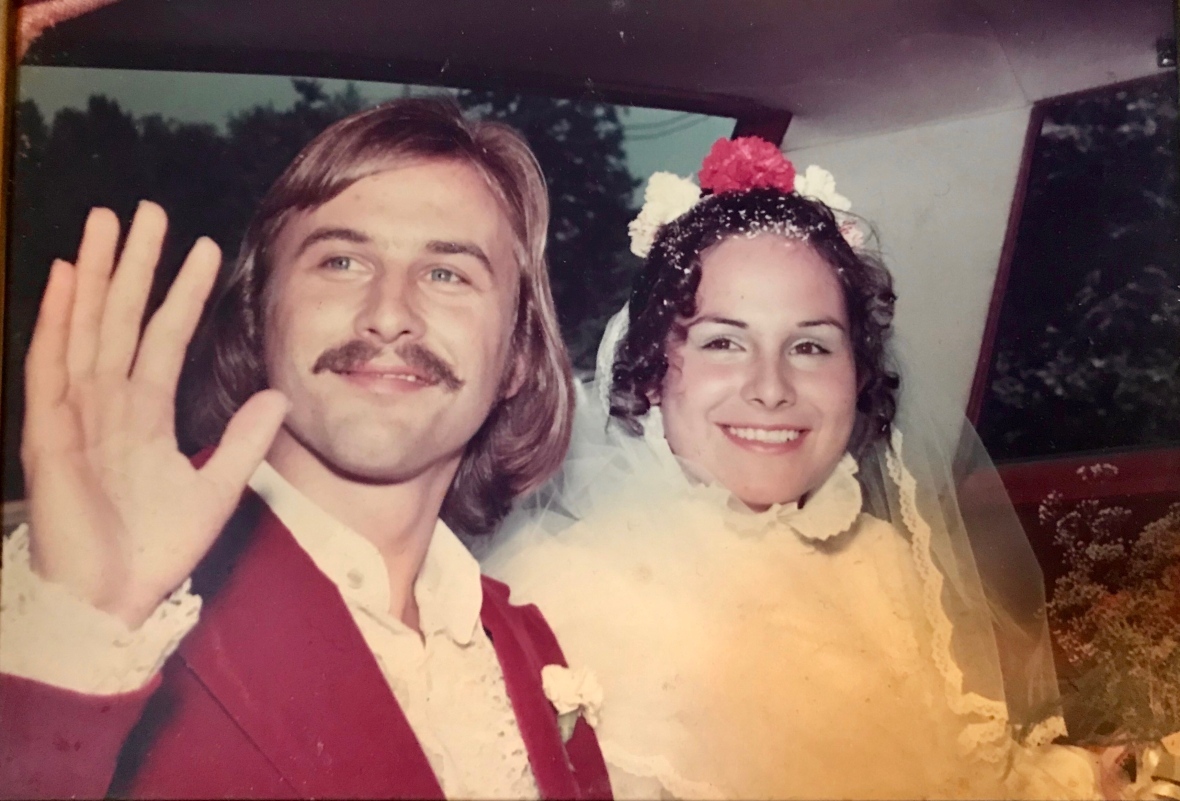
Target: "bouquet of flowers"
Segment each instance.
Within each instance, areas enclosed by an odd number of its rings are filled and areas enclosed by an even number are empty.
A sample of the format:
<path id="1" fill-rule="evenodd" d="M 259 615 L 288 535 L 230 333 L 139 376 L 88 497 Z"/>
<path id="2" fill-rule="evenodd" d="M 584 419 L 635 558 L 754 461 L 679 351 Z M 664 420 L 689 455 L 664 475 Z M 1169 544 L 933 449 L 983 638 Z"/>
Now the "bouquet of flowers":
<path id="1" fill-rule="evenodd" d="M 1130 524 L 1131 510 L 1093 500 L 1066 502 L 1057 491 L 1046 497 L 1039 509 L 1041 523 L 1053 526 L 1055 543 L 1062 548 L 1067 572 L 1057 580 L 1048 607 L 1052 629 L 1074 676 L 1066 682 L 1065 713 L 1072 739 L 1083 744 L 1099 746 L 1129 746 L 1141 766 L 1156 777 L 1180 782 L 1175 751 L 1180 751 L 1180 613 L 1180 503 L 1173 504 L 1164 515 L 1136 532 Z M 1096 465 L 1081 469 L 1098 480 L 1117 470 L 1111 465 Z"/>

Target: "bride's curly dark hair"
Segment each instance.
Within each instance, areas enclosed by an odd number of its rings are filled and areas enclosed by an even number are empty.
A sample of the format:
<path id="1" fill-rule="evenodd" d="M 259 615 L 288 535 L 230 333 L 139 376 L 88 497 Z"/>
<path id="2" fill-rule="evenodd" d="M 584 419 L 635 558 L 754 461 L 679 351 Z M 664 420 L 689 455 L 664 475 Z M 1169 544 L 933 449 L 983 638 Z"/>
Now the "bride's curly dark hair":
<path id="1" fill-rule="evenodd" d="M 848 314 L 858 386 L 857 418 L 848 448 L 855 457 L 861 455 L 868 446 L 888 435 L 897 407 L 898 376 L 887 363 L 886 346 L 891 330 L 895 300 L 890 273 L 876 258 L 854 251 L 844 238 L 832 211 L 825 204 L 769 187 L 707 196 L 681 217 L 661 228 L 630 295 L 628 329 L 615 351 L 611 377 L 610 412 L 631 434 L 642 434 L 640 418 L 650 410 L 651 398 L 659 395 L 668 367 L 666 346 L 671 336 L 684 334 L 678 322 L 696 315 L 696 294 L 701 278 L 701 256 L 705 251 L 728 237 L 769 233 L 804 239 L 833 269 L 843 291 Z"/>

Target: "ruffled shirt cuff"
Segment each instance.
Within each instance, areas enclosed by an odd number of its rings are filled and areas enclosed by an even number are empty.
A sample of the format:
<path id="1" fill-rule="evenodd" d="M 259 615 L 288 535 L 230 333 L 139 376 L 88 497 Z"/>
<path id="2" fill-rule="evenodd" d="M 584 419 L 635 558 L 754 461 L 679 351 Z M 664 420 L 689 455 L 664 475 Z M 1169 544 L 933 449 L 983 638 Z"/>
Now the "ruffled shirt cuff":
<path id="1" fill-rule="evenodd" d="M 160 604 L 145 624 L 133 631 L 119 618 L 100 610 L 71 594 L 65 587 L 42 579 L 30 567 L 28 525 L 21 525 L 3 544 L 3 572 L 0 583 L 0 672 L 85 694 L 110 695 L 140 690 L 156 675 L 198 619 L 202 599 L 191 593 L 191 581 L 187 581 Z"/>

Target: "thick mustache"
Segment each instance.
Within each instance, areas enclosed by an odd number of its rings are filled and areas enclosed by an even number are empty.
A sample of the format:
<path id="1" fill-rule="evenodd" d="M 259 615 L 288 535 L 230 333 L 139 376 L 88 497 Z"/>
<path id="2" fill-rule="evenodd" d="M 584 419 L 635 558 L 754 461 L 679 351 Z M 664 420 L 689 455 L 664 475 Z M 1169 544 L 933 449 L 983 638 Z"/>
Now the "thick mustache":
<path id="1" fill-rule="evenodd" d="M 427 380 L 436 383 L 453 392 L 461 388 L 465 382 L 457 377 L 452 368 L 441 358 L 420 343 L 402 343 L 394 349 L 394 353 L 410 367 L 422 373 Z M 354 340 L 326 351 L 314 362 L 312 373 L 327 371 L 340 373 L 354 370 L 377 356 L 383 350 L 380 346 L 361 340 Z"/>

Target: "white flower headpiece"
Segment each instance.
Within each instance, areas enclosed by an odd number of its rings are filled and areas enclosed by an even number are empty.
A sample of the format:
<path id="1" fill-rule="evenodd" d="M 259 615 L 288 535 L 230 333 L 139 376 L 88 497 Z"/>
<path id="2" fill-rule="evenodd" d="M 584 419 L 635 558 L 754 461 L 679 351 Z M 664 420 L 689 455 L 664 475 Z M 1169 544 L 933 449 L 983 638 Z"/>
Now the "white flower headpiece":
<path id="1" fill-rule="evenodd" d="M 644 259 L 650 251 L 656 235 L 661 227 L 686 213 L 698 202 L 702 189 L 693 181 L 668 172 L 656 172 L 649 178 L 644 197 L 644 204 L 639 214 L 628 226 L 631 242 L 631 252 Z"/>
<path id="2" fill-rule="evenodd" d="M 824 204 L 837 213 L 841 234 L 851 247 L 858 248 L 864 243 L 864 236 L 854 219 L 846 214 L 852 209 L 849 199 L 837 193 L 831 172 L 812 164 L 801 174 L 796 173 L 792 164 L 776 147 L 762 140 L 747 137 L 734 140 L 722 139 L 715 143 L 701 170 L 702 181 L 716 192 L 749 189 L 764 186 L 778 187 Z M 692 180 L 667 172 L 656 172 L 651 176 L 645 189 L 643 206 L 639 214 L 628 226 L 632 253 L 646 259 L 660 229 L 689 211 L 700 201 L 702 189 Z"/>

